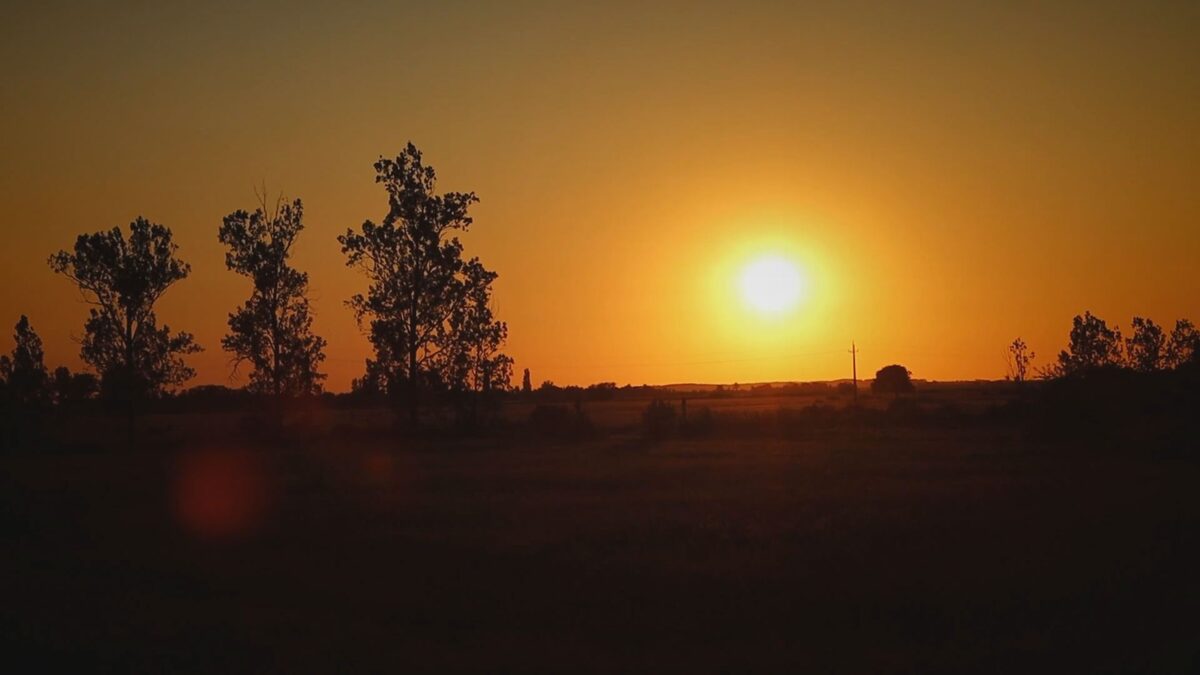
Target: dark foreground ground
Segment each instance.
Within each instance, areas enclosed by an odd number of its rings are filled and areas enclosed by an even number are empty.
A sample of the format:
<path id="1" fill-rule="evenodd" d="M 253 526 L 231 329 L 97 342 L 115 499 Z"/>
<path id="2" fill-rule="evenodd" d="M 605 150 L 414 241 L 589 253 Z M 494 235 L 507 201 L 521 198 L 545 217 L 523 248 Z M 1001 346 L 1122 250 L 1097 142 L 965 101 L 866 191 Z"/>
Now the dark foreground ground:
<path id="1" fill-rule="evenodd" d="M 565 444 L 486 441 L 410 441 L 315 434 L 276 446 L 195 441 L 170 448 L 4 456 L 0 495 L 3 600 L 0 621 L 7 659 L 27 673 L 83 663 L 85 672 L 603 671 L 1000 672 L 1195 672 L 1200 666 L 1200 463 L 1193 460 L 1034 445 L 997 431 L 917 432 L 909 430 L 803 440 L 675 440 L 656 444 L 622 436 Z"/>

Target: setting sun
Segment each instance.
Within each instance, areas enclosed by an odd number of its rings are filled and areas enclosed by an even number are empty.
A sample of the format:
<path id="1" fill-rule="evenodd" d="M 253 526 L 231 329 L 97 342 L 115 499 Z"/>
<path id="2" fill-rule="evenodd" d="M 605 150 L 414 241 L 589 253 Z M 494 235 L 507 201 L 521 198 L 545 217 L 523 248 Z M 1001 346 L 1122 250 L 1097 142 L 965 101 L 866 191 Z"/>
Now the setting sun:
<path id="1" fill-rule="evenodd" d="M 740 280 L 742 299 L 751 308 L 761 313 L 776 314 L 791 310 L 804 298 L 804 280 L 797 266 L 790 261 L 780 256 L 765 256 L 752 261 L 743 269 Z"/>

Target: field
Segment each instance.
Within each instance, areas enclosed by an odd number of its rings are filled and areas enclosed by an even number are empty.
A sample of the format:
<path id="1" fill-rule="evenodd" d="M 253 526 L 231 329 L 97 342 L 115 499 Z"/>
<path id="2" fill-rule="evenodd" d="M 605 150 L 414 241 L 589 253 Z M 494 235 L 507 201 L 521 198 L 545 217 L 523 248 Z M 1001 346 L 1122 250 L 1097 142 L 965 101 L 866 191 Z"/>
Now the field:
<path id="1" fill-rule="evenodd" d="M 365 411 L 325 411 L 318 425 L 269 444 L 235 432 L 241 416 L 230 413 L 160 416 L 145 421 L 151 440 L 135 451 L 86 447 L 5 455 L 0 506 L 4 591 L 0 622 L 11 659 L 28 654 L 41 672 L 83 662 L 89 671 L 545 671 L 1130 672 L 1185 672 L 1200 667 L 1195 617 L 1200 606 L 1199 464 L 1194 460 L 1039 443 L 1006 428 L 836 430 L 799 439 L 719 437 L 647 441 L 635 429 L 643 402 L 589 403 L 588 411 L 606 431 L 585 440 L 560 441 L 522 436 L 404 438 L 371 427 L 387 415 Z M 711 403 L 749 412 L 780 407 L 775 399 L 738 399 Z M 81 424 L 59 432 L 86 438 Z M 506 411 L 519 420 L 527 407 Z"/>

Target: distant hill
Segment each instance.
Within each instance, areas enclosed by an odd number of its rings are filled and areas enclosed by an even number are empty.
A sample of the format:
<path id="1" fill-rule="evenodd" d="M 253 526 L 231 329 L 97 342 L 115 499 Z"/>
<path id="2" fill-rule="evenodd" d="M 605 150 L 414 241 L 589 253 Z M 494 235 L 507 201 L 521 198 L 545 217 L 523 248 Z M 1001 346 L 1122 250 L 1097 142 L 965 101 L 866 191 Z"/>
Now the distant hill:
<path id="1" fill-rule="evenodd" d="M 762 387 L 777 389 L 793 387 L 811 387 L 823 385 L 833 388 L 841 384 L 853 382 L 850 378 L 822 381 L 790 381 L 744 382 L 733 384 L 691 383 L 674 383 L 662 385 L 651 385 L 651 388 L 667 391 L 686 392 L 709 392 L 721 387 L 727 390 L 746 391 Z M 914 385 L 939 388 L 973 387 L 1000 384 L 1004 384 L 1006 380 L 990 380 L 986 379 L 937 381 L 913 378 Z M 859 378 L 859 387 L 869 387 L 874 378 Z"/>
<path id="2" fill-rule="evenodd" d="M 674 391 L 714 391 L 719 387 L 723 387 L 728 390 L 738 390 L 748 390 L 758 387 L 780 388 L 791 387 L 825 385 L 834 387 L 843 382 L 851 382 L 850 378 L 840 380 L 818 381 L 780 381 L 758 382 L 745 382 L 721 384 L 701 383 L 676 383 L 661 385 L 652 385 L 656 389 Z M 861 379 L 859 383 L 867 381 Z"/>

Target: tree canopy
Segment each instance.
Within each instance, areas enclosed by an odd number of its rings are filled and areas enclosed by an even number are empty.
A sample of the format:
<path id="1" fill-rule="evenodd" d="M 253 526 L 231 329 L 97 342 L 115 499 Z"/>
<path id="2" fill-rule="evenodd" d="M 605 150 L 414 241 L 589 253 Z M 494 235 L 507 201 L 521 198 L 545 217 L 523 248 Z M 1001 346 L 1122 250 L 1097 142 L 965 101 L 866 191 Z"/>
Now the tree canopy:
<path id="1" fill-rule="evenodd" d="M 317 370 L 324 359 L 325 340 L 313 334 L 308 289 L 308 275 L 290 266 L 289 260 L 296 238 L 303 229 L 303 206 L 301 200 L 279 203 L 268 213 L 264 189 L 263 202 L 253 213 L 238 209 L 224 218 L 217 238 L 228 248 L 225 258 L 227 268 L 250 279 L 253 283 L 250 298 L 228 317 L 229 332 L 222 340 L 222 347 L 234 355 L 235 366 L 247 362 L 251 365 L 250 388 L 255 391 L 290 396 L 319 393 L 325 375 Z"/>
<path id="2" fill-rule="evenodd" d="M 1103 367 L 1121 366 L 1123 362 L 1122 337 L 1119 329 L 1115 326 L 1110 328 L 1104 320 L 1092 315 L 1090 311 L 1085 311 L 1083 315 L 1074 317 L 1067 350 L 1060 352 L 1055 369 L 1058 375 L 1069 375 Z"/>
<path id="3" fill-rule="evenodd" d="M 394 159 L 381 158 L 375 165 L 376 181 L 386 188 L 389 208 L 381 223 L 366 220 L 358 231 L 349 228 L 338 240 L 349 265 L 361 269 L 369 280 L 367 293 L 354 295 L 348 303 L 367 330 L 375 355 L 367 365 L 367 377 L 376 381 L 369 387 L 407 398 L 411 420 L 416 421 L 418 400 L 422 391 L 484 391 L 507 387 L 511 374 L 511 359 L 500 352 L 507 335 L 507 326 L 493 316 L 490 300 L 496 273 L 486 269 L 477 258 L 464 259 L 462 245 L 455 232 L 466 231 L 473 222 L 467 209 L 478 200 L 474 193 L 449 192 L 437 195 L 435 170 L 424 163 L 421 152 L 411 143 Z"/>
<path id="4" fill-rule="evenodd" d="M 191 334 L 184 332 L 172 333 L 167 325 L 158 326 L 154 305 L 172 285 L 188 276 L 191 267 L 177 257 L 177 247 L 168 228 L 138 216 L 130 225 L 128 239 L 120 228 L 78 236 L 72 251 L 61 251 L 50 257 L 50 268 L 74 282 L 91 306 L 81 347 L 81 358 L 101 374 L 103 391 L 110 397 L 156 396 L 165 388 L 183 383 L 195 374 L 183 359 L 184 355 L 200 351 Z"/>
<path id="5" fill-rule="evenodd" d="M 877 371 L 871 387 L 873 393 L 890 393 L 896 395 L 914 391 L 914 386 L 911 380 L 911 372 L 903 366 L 898 364 L 892 364 L 884 367 Z"/>
<path id="6" fill-rule="evenodd" d="M 40 404 L 47 400 L 49 392 L 49 377 L 44 362 L 44 352 L 41 339 L 33 329 L 27 317 L 23 314 L 15 326 L 14 339 L 15 345 L 11 355 L 0 356 L 0 376 L 4 380 L 8 397 L 15 403 L 26 406 Z"/>
<path id="7" fill-rule="evenodd" d="M 1128 365 L 1134 369 L 1143 372 L 1154 372 L 1162 369 L 1165 365 L 1166 351 L 1166 336 L 1161 328 L 1150 319 L 1135 316 L 1132 321 L 1133 335 L 1126 340 L 1125 348 Z"/>

